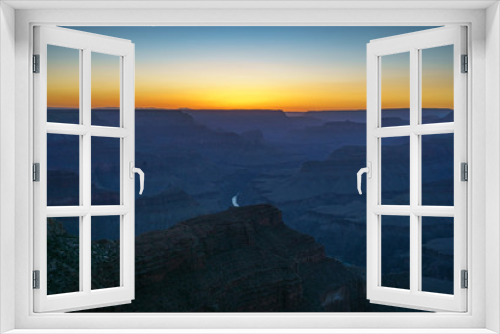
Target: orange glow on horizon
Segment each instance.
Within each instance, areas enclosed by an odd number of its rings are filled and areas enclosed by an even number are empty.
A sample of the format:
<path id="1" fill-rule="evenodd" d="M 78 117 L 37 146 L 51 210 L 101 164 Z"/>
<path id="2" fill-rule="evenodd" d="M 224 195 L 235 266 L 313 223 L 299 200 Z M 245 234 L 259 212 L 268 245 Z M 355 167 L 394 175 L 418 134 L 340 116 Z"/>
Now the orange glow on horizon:
<path id="1" fill-rule="evenodd" d="M 299 67 L 291 67 L 287 64 L 255 63 L 223 63 L 218 61 L 193 63 L 187 61 L 158 67 L 156 64 L 138 63 L 136 67 L 135 100 L 136 108 L 176 109 L 180 108 L 201 109 L 279 109 L 287 112 L 317 110 L 366 110 L 366 69 L 358 66 L 330 67 L 310 65 Z M 92 108 L 119 107 L 120 99 L 119 57 L 96 54 L 92 53 Z M 78 73 L 59 70 L 55 67 L 48 83 L 48 107 L 78 108 Z M 409 108 L 409 74 L 399 65 L 384 72 L 382 78 L 382 108 Z M 422 89 L 422 107 L 427 108 L 453 108 L 453 80 L 448 74 L 434 71 L 426 74 Z"/>
<path id="2" fill-rule="evenodd" d="M 366 109 L 366 89 L 364 84 L 357 85 L 353 83 L 345 85 L 330 83 L 311 87 L 279 87 L 271 90 L 264 87 L 228 87 L 221 89 L 214 87 L 209 87 L 194 89 L 181 88 L 163 89 L 163 87 L 152 87 L 148 84 L 142 85 L 136 84 L 135 104 L 136 108 L 176 109 L 180 108 L 201 109 L 279 109 L 287 112 L 317 110 L 359 110 Z M 422 87 L 423 102 L 422 108 L 448 108 L 453 109 L 453 88 L 436 81 L 431 85 Z M 47 106 L 53 107 L 78 108 L 79 104 L 78 84 L 74 85 L 53 85 L 49 86 Z M 104 84 L 93 87 L 92 92 L 92 108 L 113 107 L 119 107 L 119 87 L 115 88 Z M 383 92 L 382 109 L 409 108 L 409 93 L 404 86 L 392 86 L 385 86 L 391 93 Z"/>

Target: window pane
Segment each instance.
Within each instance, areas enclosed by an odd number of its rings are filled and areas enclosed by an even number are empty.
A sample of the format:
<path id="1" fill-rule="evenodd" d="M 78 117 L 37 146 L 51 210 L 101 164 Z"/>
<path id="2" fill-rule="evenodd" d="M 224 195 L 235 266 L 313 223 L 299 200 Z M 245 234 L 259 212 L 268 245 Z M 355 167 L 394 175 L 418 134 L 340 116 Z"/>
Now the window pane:
<path id="1" fill-rule="evenodd" d="M 381 216 L 381 246 L 382 256 L 381 260 L 382 266 L 382 286 L 404 289 L 409 289 L 410 275 L 410 218 L 407 216 Z"/>
<path id="2" fill-rule="evenodd" d="M 453 112 L 454 106 L 454 88 L 453 57 L 454 50 L 453 45 L 450 45 L 421 50 L 422 64 L 422 124 L 430 123 L 453 122 L 454 118 Z"/>
<path id="3" fill-rule="evenodd" d="M 450 206 L 454 206 L 454 184 L 453 180 L 454 172 L 454 134 L 439 134 L 435 135 L 426 135 L 421 137 L 422 149 L 421 148 L 422 160 L 422 205 L 429 205 Z"/>
<path id="4" fill-rule="evenodd" d="M 409 125 L 410 105 L 410 79 L 409 75 L 410 67 L 410 55 L 408 51 L 404 53 L 384 56 L 381 57 L 381 120 L 383 127 L 394 126 Z"/>
<path id="5" fill-rule="evenodd" d="M 79 182 L 79 163 L 80 157 L 79 149 L 80 141 L 79 136 L 73 135 L 47 134 L 47 206 L 65 206 L 80 205 L 79 195 L 80 191 Z"/>
<path id="6" fill-rule="evenodd" d="M 409 159 L 410 161 L 409 150 L 409 137 L 403 137 L 381 138 L 381 205 L 409 205 L 409 189 L 410 181 L 409 176 L 410 172 Z"/>
<path id="7" fill-rule="evenodd" d="M 448 294 L 453 294 L 454 270 L 454 219 L 449 217 L 422 217 L 422 291 L 441 293 Z"/>
<path id="8" fill-rule="evenodd" d="M 79 234 L 80 236 L 80 217 L 62 217 L 58 218 L 47 218 L 47 295 L 74 292 L 80 291 L 79 269 L 80 249 Z"/>
<path id="9" fill-rule="evenodd" d="M 92 109 L 91 124 L 102 126 L 112 126 L 116 127 L 120 126 L 120 57 L 100 53 L 92 52 L 91 59 L 91 105 Z"/>
<path id="10" fill-rule="evenodd" d="M 80 120 L 79 110 L 80 102 L 79 90 L 80 74 L 80 66 L 79 62 L 80 58 L 80 50 L 50 45 L 47 45 L 47 121 L 51 122 L 79 124 Z"/>
<path id="11" fill-rule="evenodd" d="M 91 267 L 92 275 L 91 284 L 93 290 L 98 289 L 116 287 L 120 286 L 120 234 L 121 216 L 93 216 L 91 219 L 91 234 L 92 248 Z"/>
<path id="12" fill-rule="evenodd" d="M 91 143 L 92 165 L 91 170 L 92 188 L 91 192 L 92 194 L 91 205 L 120 205 L 120 145 L 121 139 L 117 138 L 97 137 L 91 137 Z"/>

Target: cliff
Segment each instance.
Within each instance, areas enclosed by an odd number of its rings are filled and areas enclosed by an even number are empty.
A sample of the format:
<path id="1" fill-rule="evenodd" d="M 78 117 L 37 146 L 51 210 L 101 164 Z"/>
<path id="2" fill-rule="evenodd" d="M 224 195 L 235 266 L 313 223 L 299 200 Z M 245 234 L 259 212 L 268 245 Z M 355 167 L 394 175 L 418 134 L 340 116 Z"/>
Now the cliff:
<path id="1" fill-rule="evenodd" d="M 182 222 L 166 230 L 145 233 L 136 238 L 136 298 L 131 304 L 102 309 L 98 311 L 139 312 L 275 312 L 295 311 L 299 312 L 324 311 L 363 311 L 366 307 L 364 281 L 358 276 L 336 260 L 326 257 L 323 246 L 315 242 L 314 238 L 290 229 L 284 224 L 279 210 L 269 205 L 258 205 L 246 207 L 233 208 L 221 213 L 202 216 Z"/>

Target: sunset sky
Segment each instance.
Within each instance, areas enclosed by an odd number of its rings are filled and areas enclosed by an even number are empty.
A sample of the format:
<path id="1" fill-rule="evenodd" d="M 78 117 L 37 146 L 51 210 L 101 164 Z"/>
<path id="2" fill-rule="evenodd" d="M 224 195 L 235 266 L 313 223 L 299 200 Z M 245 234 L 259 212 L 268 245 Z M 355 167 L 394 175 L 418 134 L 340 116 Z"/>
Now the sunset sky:
<path id="1" fill-rule="evenodd" d="M 373 39 L 421 30 L 421 27 L 71 27 L 75 29 L 132 40 L 136 47 L 136 108 L 190 108 L 221 109 L 240 108 L 281 109 L 287 111 L 327 110 L 338 109 L 366 109 L 366 44 Z M 50 46 L 48 52 L 48 107 L 78 107 L 78 51 Z M 423 51 L 423 107 L 453 108 L 453 75 L 450 61 L 453 50 L 451 46 Z M 119 103 L 119 61 L 117 57 L 92 53 L 92 107 L 116 107 Z M 409 106 L 409 63 L 404 54 L 382 58 L 382 103 L 384 108 L 401 108 Z"/>

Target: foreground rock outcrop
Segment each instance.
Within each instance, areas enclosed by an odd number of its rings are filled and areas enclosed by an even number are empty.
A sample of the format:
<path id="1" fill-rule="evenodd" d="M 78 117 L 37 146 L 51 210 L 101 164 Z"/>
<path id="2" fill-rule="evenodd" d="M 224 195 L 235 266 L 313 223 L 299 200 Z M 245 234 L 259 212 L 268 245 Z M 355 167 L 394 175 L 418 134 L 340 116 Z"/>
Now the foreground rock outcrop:
<path id="1" fill-rule="evenodd" d="M 282 312 L 291 311 L 304 312 L 319 311 L 363 311 L 366 307 L 364 284 L 360 277 L 336 260 L 326 257 L 323 246 L 315 242 L 314 238 L 291 229 L 284 224 L 279 210 L 269 204 L 229 209 L 225 212 L 202 216 L 182 222 L 166 230 L 145 233 L 136 238 L 136 298 L 131 304 L 101 309 L 100 311 L 139 312 Z"/>

